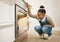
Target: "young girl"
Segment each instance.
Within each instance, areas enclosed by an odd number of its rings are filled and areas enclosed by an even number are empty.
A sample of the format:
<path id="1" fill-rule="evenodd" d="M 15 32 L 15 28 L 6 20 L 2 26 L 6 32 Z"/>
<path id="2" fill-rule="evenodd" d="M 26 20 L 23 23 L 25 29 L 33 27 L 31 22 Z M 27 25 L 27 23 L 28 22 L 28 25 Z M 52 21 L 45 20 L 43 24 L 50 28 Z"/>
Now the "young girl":
<path id="1" fill-rule="evenodd" d="M 38 9 L 37 15 L 32 15 L 30 8 L 30 5 L 27 3 L 26 5 L 28 9 L 28 13 L 30 17 L 37 19 L 39 21 L 40 25 L 34 27 L 34 28 L 40 36 L 41 35 L 44 33 L 48 34 L 48 38 L 49 37 L 52 35 L 52 31 L 51 33 L 53 26 L 54 28 L 54 24 L 52 20 L 49 16 L 46 15 L 46 9 L 45 11 L 44 6 L 41 5 L 39 11 Z"/>

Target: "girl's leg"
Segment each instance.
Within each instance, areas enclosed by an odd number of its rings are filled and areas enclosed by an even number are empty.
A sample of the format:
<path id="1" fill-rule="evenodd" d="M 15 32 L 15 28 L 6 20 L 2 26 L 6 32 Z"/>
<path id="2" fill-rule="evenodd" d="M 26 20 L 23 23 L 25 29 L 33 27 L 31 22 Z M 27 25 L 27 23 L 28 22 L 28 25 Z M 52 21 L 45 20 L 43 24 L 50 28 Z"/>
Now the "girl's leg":
<path id="1" fill-rule="evenodd" d="M 43 31 L 42 33 L 42 26 L 39 25 L 34 27 L 35 31 L 37 31 L 39 35 L 42 35 Z"/>
<path id="2" fill-rule="evenodd" d="M 52 34 L 51 30 L 52 32 L 52 28 L 49 26 L 44 26 L 42 30 L 43 32 L 48 34 L 48 36 L 51 36 Z"/>

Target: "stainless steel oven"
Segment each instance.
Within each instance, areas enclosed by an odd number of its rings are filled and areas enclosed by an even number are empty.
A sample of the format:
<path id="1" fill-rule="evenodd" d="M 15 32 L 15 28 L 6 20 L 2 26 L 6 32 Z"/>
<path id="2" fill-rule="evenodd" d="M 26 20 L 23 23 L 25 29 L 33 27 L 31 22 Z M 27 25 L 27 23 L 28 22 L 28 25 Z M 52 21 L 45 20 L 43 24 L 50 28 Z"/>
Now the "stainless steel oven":
<path id="1" fill-rule="evenodd" d="M 26 7 L 24 2 L 22 0 L 20 4 L 21 5 L 15 4 L 15 38 L 20 38 L 18 37 L 23 38 L 24 38 L 24 36 L 22 37 L 19 36 L 24 35 L 24 32 L 27 37 L 27 32 L 29 24 L 28 26 L 28 20 L 27 13 L 28 15 L 27 8 L 28 7 Z"/>

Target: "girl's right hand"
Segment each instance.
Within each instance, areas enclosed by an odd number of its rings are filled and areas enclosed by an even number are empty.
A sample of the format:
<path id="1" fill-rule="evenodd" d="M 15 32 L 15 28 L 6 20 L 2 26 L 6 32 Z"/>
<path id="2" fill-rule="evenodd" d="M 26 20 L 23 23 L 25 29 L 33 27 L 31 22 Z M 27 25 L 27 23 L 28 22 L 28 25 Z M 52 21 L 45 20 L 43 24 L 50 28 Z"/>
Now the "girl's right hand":
<path id="1" fill-rule="evenodd" d="M 26 7 L 29 8 L 30 8 L 30 6 L 27 2 L 26 4 Z"/>

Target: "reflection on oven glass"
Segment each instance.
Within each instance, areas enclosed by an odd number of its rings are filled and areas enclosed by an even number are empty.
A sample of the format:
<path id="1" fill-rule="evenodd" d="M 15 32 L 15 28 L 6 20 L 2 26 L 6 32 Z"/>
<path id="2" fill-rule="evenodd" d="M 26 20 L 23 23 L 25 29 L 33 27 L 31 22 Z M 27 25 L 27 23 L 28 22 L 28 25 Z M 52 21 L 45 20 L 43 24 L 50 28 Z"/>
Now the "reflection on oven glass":
<path id="1" fill-rule="evenodd" d="M 18 20 L 19 31 L 19 34 L 23 33 L 27 28 L 27 17 L 25 17 Z"/>
<path id="2" fill-rule="evenodd" d="M 27 21 L 27 11 L 25 6 L 25 8 L 23 7 L 25 4 L 23 6 L 23 2 L 19 5 L 16 4 L 16 9 L 15 7 L 16 11 L 16 29 L 15 27 L 16 31 L 16 37 L 20 35 L 25 32 L 28 28 Z M 22 3 L 22 7 L 21 5 Z"/>
<path id="3" fill-rule="evenodd" d="M 19 29 L 18 30 L 18 35 L 19 35 L 25 31 L 26 29 L 27 31 L 27 14 L 22 13 L 17 11 L 17 15 L 16 13 L 17 17 L 17 24 Z"/>

